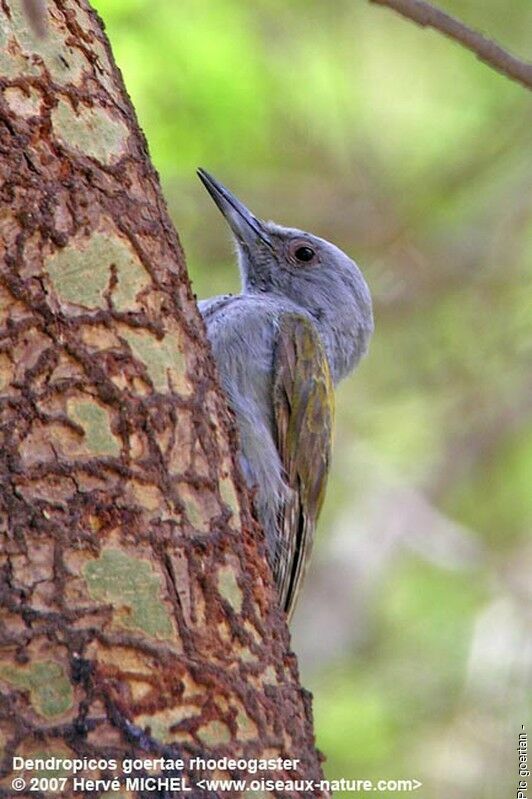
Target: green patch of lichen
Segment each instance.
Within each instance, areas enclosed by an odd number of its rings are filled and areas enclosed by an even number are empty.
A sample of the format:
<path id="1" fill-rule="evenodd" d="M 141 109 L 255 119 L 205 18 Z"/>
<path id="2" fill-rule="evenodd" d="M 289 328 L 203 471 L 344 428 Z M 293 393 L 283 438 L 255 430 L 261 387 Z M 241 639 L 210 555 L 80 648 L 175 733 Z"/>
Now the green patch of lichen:
<path id="1" fill-rule="evenodd" d="M 115 607 L 114 621 L 117 625 L 141 630 L 152 637 L 170 639 L 175 637 L 174 627 L 165 605 L 160 599 L 161 587 L 161 580 L 147 560 L 130 556 L 119 550 L 107 548 L 103 550 L 99 558 L 86 564 L 83 571 L 91 596 L 97 599 L 111 602 Z"/>
<path id="2" fill-rule="evenodd" d="M 224 502 L 229 508 L 235 516 L 238 521 L 240 512 L 237 494 L 236 493 L 233 480 L 230 477 L 222 478 L 219 483 L 221 497 Z"/>
<path id="3" fill-rule="evenodd" d="M 96 106 L 90 107 L 80 105 L 75 110 L 69 102 L 60 100 L 52 112 L 52 125 L 56 137 L 68 148 L 93 158 L 102 163 L 109 164 L 116 160 L 126 152 L 127 142 L 129 133 L 126 125 L 116 115 Z"/>
<path id="4" fill-rule="evenodd" d="M 277 675 L 273 666 L 270 663 L 264 671 L 262 675 L 262 679 L 265 684 L 278 685 Z"/>
<path id="5" fill-rule="evenodd" d="M 0 667 L 0 678 L 17 688 L 29 690 L 31 703 L 35 711 L 40 715 L 50 718 L 60 716 L 73 706 L 73 694 L 71 685 L 67 678 L 63 669 L 58 663 L 51 661 L 35 661 L 29 665 L 13 667 L 4 665 Z"/>
<path id="6" fill-rule="evenodd" d="M 203 506 L 195 491 L 187 484 L 183 482 L 179 484 L 180 497 L 183 503 L 187 519 L 194 529 L 201 532 L 208 532 L 210 528 L 209 519 L 208 508 Z"/>
<path id="7" fill-rule="evenodd" d="M 198 737 L 204 744 L 212 746 L 228 743 L 231 741 L 231 734 L 229 728 L 225 723 L 216 720 L 212 720 L 198 729 L 197 734 Z"/>
<path id="8" fill-rule="evenodd" d="M 4 12 L 0 14 L 0 67 L 4 73 L 11 76 L 23 74 L 38 74 L 40 70 L 38 61 L 42 60 L 56 84 L 78 83 L 84 69 L 89 66 L 87 59 L 82 50 L 66 44 L 64 31 L 57 26 L 57 21 L 46 13 L 46 4 L 43 4 L 47 24 L 45 36 L 38 36 L 28 23 L 28 19 L 21 0 L 9 0 L 10 16 Z M 8 48 L 7 43 L 10 39 L 14 45 Z"/>
<path id="9" fill-rule="evenodd" d="M 148 726 L 152 738 L 164 743 L 168 743 L 171 739 L 169 731 L 168 724 L 163 720 L 156 718 L 158 717 L 147 715 L 143 715 L 135 718 L 135 723 L 140 727 L 144 729 Z"/>
<path id="10" fill-rule="evenodd" d="M 84 441 L 87 448 L 91 454 L 117 456 L 120 452 L 120 440 L 111 433 L 109 414 L 95 401 L 79 399 L 70 399 L 67 404 L 68 415 L 83 428 L 85 436 Z"/>
<path id="11" fill-rule="evenodd" d="M 252 720 L 241 711 L 239 711 L 236 718 L 238 729 L 238 737 L 239 741 L 247 741 L 255 739 L 258 735 L 258 731 L 257 726 L 253 720 Z"/>
<path id="12" fill-rule="evenodd" d="M 243 647 L 239 652 L 239 658 L 242 662 L 249 663 L 253 663 L 257 662 L 257 656 L 253 654 L 253 652 L 247 647 Z"/>
<path id="13" fill-rule="evenodd" d="M 87 307 L 105 307 L 104 291 L 109 290 L 113 267 L 116 273 L 117 283 L 110 294 L 117 310 L 124 311 L 134 308 L 138 292 L 149 285 L 149 278 L 146 271 L 129 244 L 120 237 L 96 232 L 91 237 L 80 241 L 74 241 L 68 246 L 54 253 L 47 261 L 46 268 L 56 291 L 60 297 L 69 302 Z"/>
<path id="14" fill-rule="evenodd" d="M 4 31 L 1 26 L 4 15 L 0 14 L 0 73 L 6 78 L 12 78 L 17 77 L 21 74 L 37 74 L 38 70 L 25 59 L 21 54 L 11 54 L 7 48 L 7 38 Z"/>
<path id="15" fill-rule="evenodd" d="M 230 604 L 238 614 L 242 608 L 243 595 L 236 578 L 234 570 L 231 566 L 225 566 L 219 569 L 217 579 L 218 589 L 223 598 Z"/>
<path id="16" fill-rule="evenodd" d="M 129 344 L 135 357 L 144 363 L 155 389 L 160 392 L 168 391 L 171 379 L 174 375 L 178 376 L 183 374 L 185 370 L 185 362 L 177 337 L 173 334 L 168 334 L 161 340 L 146 332 L 140 333 L 131 329 L 122 329 L 121 333 Z"/>

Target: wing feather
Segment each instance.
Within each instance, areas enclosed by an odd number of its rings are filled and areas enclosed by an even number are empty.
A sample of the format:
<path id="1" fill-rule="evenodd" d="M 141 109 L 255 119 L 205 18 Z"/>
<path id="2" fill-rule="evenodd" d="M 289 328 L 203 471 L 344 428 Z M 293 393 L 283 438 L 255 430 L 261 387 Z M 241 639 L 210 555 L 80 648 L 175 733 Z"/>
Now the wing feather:
<path id="1" fill-rule="evenodd" d="M 317 519 L 323 502 L 330 462 L 334 406 L 334 392 L 328 363 L 323 346 L 310 320 L 302 316 L 287 314 L 281 320 L 274 359 L 273 404 L 278 449 L 285 472 L 286 482 L 292 490 L 289 499 L 284 503 L 278 519 L 278 537 L 273 567 L 282 607 L 290 618 L 309 561 Z"/>

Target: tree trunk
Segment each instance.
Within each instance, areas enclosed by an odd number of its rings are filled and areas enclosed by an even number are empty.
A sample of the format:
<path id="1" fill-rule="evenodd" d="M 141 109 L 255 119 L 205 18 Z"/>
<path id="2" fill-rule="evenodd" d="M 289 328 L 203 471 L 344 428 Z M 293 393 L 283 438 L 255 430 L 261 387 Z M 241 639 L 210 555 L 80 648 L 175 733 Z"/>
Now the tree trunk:
<path id="1" fill-rule="evenodd" d="M 0 296 L 2 339 L 0 351 L 2 575 L 1 579 L 0 740 L 4 748 L 1 796 L 53 794 L 43 781 L 30 793 L 29 778 L 69 777 L 60 796 L 73 797 L 76 785 L 68 766 L 24 772 L 13 767 L 13 758 L 121 759 L 131 757 L 185 759 L 184 769 L 164 770 L 163 777 L 186 775 L 197 782 L 202 772 L 188 768 L 189 757 L 292 758 L 300 763 L 252 775 L 256 777 L 320 779 L 321 772 L 313 741 L 309 703 L 299 685 L 297 667 L 274 595 L 263 546 L 250 512 L 249 500 L 235 466 L 235 431 L 215 381 L 202 325 L 188 285 L 183 256 L 131 106 L 98 19 L 83 0 L 49 0 L 36 22 L 26 15 L 27 0 L 0 0 Z M 82 776 L 94 778 L 121 777 L 120 788 L 107 796 L 217 796 L 217 790 L 159 787 L 150 791 L 126 782 L 119 766 L 87 768 Z M 323 796 L 321 789 L 257 789 L 255 796 Z M 104 795 L 108 789 L 101 782 L 93 794 L 85 784 L 75 795 Z M 17 792 L 8 786 L 22 775 L 27 788 Z M 239 772 L 222 766 L 203 775 Z M 137 773 L 155 775 L 146 767 Z"/>

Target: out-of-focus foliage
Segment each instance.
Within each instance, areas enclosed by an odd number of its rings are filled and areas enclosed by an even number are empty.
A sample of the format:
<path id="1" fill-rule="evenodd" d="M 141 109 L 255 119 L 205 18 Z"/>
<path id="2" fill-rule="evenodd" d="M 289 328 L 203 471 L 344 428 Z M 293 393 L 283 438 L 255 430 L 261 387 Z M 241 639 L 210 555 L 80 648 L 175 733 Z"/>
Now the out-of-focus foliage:
<path id="1" fill-rule="evenodd" d="M 415 777 L 423 781 L 424 799 L 514 796 L 517 785 L 517 733 L 529 722 L 532 666 L 531 617 L 532 515 L 532 269 L 530 95 L 436 33 L 424 31 L 391 12 L 358 0 L 182 0 L 97 0 L 187 252 L 194 288 L 201 297 L 238 288 L 238 280 L 228 236 L 221 218 L 194 175 L 195 166 L 204 165 L 239 194 L 258 215 L 313 231 L 338 243 L 362 264 L 375 297 L 376 331 L 369 358 L 339 391 L 335 458 L 314 567 L 295 626 L 294 647 L 300 652 L 304 679 L 314 692 L 317 740 L 327 756 L 327 775 L 364 778 Z M 525 57 L 532 25 L 531 0 L 447 0 L 441 5 Z"/>

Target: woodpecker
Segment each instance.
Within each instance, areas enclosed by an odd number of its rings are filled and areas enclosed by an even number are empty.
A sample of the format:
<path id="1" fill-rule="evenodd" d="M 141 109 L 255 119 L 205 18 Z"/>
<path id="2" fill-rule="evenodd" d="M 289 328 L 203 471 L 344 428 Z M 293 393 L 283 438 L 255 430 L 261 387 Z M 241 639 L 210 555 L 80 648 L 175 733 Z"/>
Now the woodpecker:
<path id="1" fill-rule="evenodd" d="M 199 302 L 222 387 L 236 418 L 240 441 L 240 463 L 245 479 L 254 492 L 256 512 L 265 532 L 267 552 L 281 605 L 290 621 L 309 560 L 317 519 L 323 502 L 330 462 L 334 407 L 334 386 L 355 368 L 366 351 L 374 328 L 371 297 L 366 281 L 356 263 L 332 243 L 309 233 L 258 219 L 223 185 L 203 169 L 197 174 L 226 220 L 235 239 L 241 282 L 241 293 L 216 296 Z"/>

